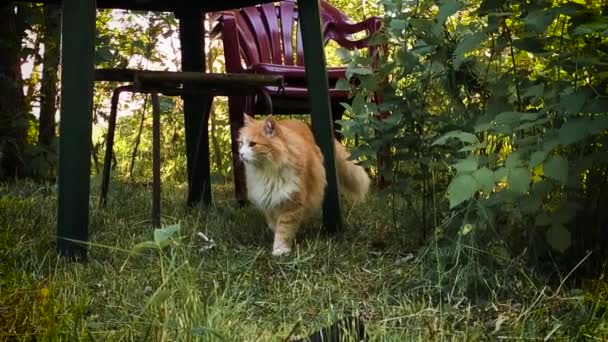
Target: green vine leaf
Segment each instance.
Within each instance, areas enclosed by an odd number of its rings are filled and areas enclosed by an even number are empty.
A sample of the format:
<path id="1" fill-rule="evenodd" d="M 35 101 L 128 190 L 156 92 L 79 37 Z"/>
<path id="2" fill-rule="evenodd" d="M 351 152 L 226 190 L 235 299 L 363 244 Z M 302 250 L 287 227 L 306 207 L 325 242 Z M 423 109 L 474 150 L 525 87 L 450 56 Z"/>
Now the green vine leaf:
<path id="1" fill-rule="evenodd" d="M 478 169 L 478 158 L 473 156 L 469 157 L 469 158 L 461 160 L 454 164 L 453 166 L 457 171 L 458 174 L 468 173 L 472 173 Z"/>
<path id="2" fill-rule="evenodd" d="M 530 172 L 525 168 L 522 167 L 513 169 L 509 172 L 508 179 L 509 189 L 519 193 L 527 193 L 529 189 L 531 180 Z"/>
<path id="3" fill-rule="evenodd" d="M 448 187 L 447 191 L 448 197 L 450 204 L 450 208 L 453 208 L 469 199 L 473 197 L 479 186 L 477 182 L 473 176 L 469 174 L 458 175 L 453 178 Z"/>
<path id="4" fill-rule="evenodd" d="M 349 82 L 346 79 L 342 78 L 336 82 L 335 88 L 338 90 L 349 90 L 350 88 Z"/>
<path id="5" fill-rule="evenodd" d="M 482 167 L 474 172 L 473 176 L 483 191 L 489 193 L 494 189 L 495 184 L 494 175 L 491 170 L 486 167 Z"/>
<path id="6" fill-rule="evenodd" d="M 586 138 L 589 134 L 590 126 L 594 124 L 591 120 L 585 119 L 579 119 L 573 120 L 564 123 L 558 132 L 558 137 L 561 144 L 566 145 L 570 145 L 580 141 Z"/>
<path id="7" fill-rule="evenodd" d="M 537 33 L 543 33 L 547 28 L 553 21 L 556 15 L 556 12 L 550 9 L 548 10 L 544 9 L 535 10 L 530 12 L 523 20 L 526 25 L 533 31 Z"/>
<path id="8" fill-rule="evenodd" d="M 464 4 L 459 1 L 453 0 L 446 0 L 440 5 L 439 10 L 437 16 L 437 22 L 442 25 L 449 17 L 457 12 L 464 7 Z"/>
<path id="9" fill-rule="evenodd" d="M 536 151 L 532 153 L 529 163 L 529 167 L 533 168 L 539 165 L 544 162 L 547 156 L 548 152 L 543 150 L 539 150 L 541 151 Z"/>
<path id="10" fill-rule="evenodd" d="M 557 181 L 564 185 L 567 183 L 568 171 L 568 161 L 564 158 L 558 155 L 553 155 L 555 156 L 551 156 L 544 166 L 544 175 Z"/>
<path id="11" fill-rule="evenodd" d="M 439 145 L 445 145 L 449 139 L 456 139 L 466 143 L 474 144 L 478 144 L 479 142 L 478 138 L 474 134 L 457 130 L 456 131 L 452 131 L 445 134 L 441 137 L 436 140 L 432 143 L 432 146 Z"/>
<path id="12" fill-rule="evenodd" d="M 565 226 L 561 224 L 554 224 L 546 231 L 546 239 L 550 246 L 558 251 L 562 253 L 566 251 L 570 247 L 571 243 L 571 233 L 567 230 Z"/>
<path id="13" fill-rule="evenodd" d="M 462 40 L 458 44 L 453 52 L 454 60 L 453 64 L 455 69 L 459 69 L 461 65 L 464 60 L 464 54 L 469 52 L 478 48 L 481 43 L 486 39 L 486 33 L 482 31 L 464 36 Z"/>

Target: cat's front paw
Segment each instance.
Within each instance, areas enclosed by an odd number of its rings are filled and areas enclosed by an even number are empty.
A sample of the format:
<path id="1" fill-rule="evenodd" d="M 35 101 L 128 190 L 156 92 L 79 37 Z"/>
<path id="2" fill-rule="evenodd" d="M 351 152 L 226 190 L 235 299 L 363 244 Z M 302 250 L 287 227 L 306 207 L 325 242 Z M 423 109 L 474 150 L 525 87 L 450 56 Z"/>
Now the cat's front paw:
<path id="1" fill-rule="evenodd" d="M 272 255 L 275 256 L 281 256 L 289 254 L 291 252 L 291 248 L 286 246 L 276 246 L 273 248 Z"/>

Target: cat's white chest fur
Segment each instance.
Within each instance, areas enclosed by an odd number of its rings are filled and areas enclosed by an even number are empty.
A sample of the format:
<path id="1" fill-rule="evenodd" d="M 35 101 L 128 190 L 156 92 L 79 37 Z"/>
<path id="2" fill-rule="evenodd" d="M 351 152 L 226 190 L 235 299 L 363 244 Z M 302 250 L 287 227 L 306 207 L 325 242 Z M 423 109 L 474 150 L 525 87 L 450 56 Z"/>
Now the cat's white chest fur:
<path id="1" fill-rule="evenodd" d="M 279 206 L 292 197 L 292 195 L 298 191 L 299 187 L 298 181 L 294 171 L 286 168 L 282 169 L 266 168 L 258 168 L 252 165 L 246 165 L 245 169 L 247 182 L 248 198 L 257 206 L 262 209 L 271 209 Z"/>

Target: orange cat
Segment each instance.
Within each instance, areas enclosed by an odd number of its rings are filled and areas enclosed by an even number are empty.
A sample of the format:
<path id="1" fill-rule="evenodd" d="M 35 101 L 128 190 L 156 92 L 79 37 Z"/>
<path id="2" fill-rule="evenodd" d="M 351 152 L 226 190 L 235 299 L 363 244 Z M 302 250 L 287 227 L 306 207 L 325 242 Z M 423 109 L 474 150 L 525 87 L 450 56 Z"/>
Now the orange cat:
<path id="1" fill-rule="evenodd" d="M 296 233 L 301 223 L 320 209 L 324 195 L 326 180 L 322 154 L 314 139 L 310 127 L 302 121 L 292 120 L 276 121 L 271 115 L 262 120 L 256 120 L 244 114 L 245 126 L 240 130 L 239 143 L 239 154 L 245 168 L 249 200 L 264 213 L 268 225 L 274 232 L 273 255 L 277 256 L 289 253 Z M 337 140 L 335 144 L 337 170 L 340 192 L 351 200 L 362 200 L 369 189 L 370 180 L 363 168 L 348 160 L 349 154 Z"/>

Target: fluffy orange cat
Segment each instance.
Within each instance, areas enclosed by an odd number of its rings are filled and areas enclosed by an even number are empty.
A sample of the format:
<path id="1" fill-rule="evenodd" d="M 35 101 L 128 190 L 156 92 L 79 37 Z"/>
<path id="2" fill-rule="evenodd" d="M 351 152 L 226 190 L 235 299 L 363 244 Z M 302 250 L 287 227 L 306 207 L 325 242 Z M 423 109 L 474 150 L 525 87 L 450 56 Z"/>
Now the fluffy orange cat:
<path id="1" fill-rule="evenodd" d="M 315 141 L 310 127 L 305 122 L 294 120 L 275 120 L 271 115 L 262 120 L 256 120 L 244 114 L 245 126 L 240 130 L 239 141 L 239 155 L 245 167 L 248 197 L 250 201 L 264 213 L 268 225 L 274 232 L 273 255 L 277 256 L 289 253 L 296 233 L 303 221 L 315 214 L 321 208 L 326 182 L 325 169 L 321 152 Z M 363 199 L 369 188 L 370 180 L 363 168 L 348 160 L 349 154 L 339 142 L 335 140 L 336 161 L 339 191 L 348 199 L 354 201 Z"/>

